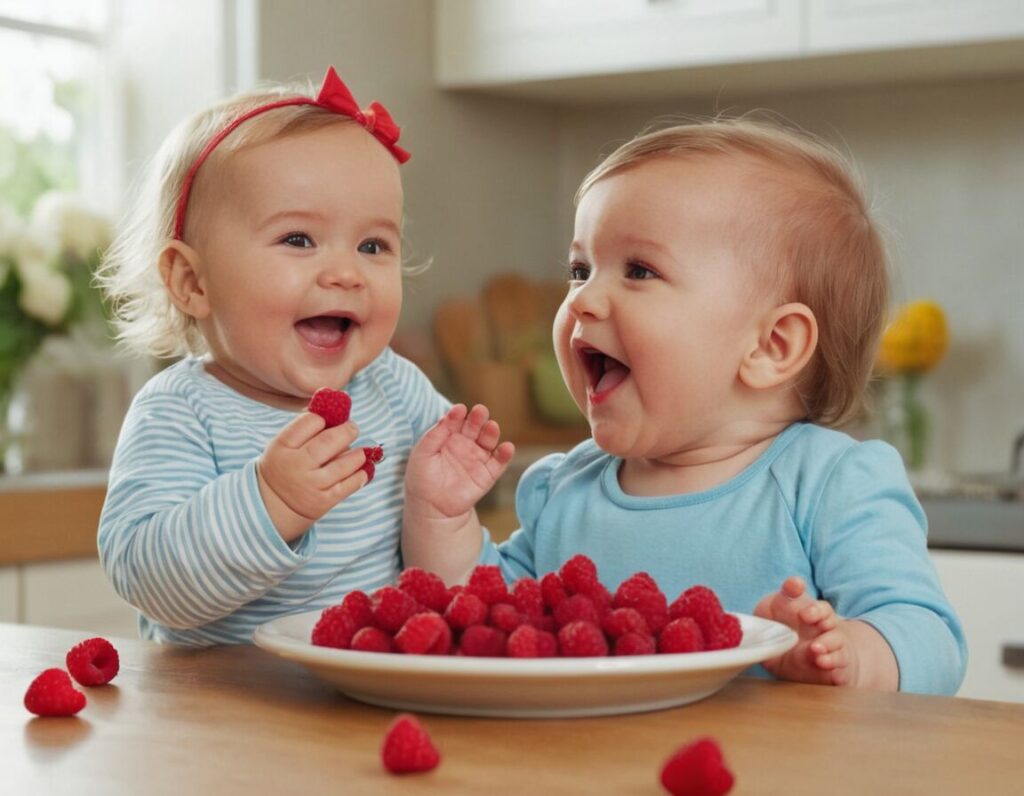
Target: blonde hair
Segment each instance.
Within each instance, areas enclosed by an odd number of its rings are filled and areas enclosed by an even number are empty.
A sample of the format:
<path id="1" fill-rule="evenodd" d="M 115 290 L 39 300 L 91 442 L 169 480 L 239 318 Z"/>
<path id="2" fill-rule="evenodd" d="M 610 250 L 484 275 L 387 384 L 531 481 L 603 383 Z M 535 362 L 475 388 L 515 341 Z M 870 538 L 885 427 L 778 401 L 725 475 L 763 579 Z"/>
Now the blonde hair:
<path id="1" fill-rule="evenodd" d="M 208 141 L 238 117 L 262 105 L 293 96 L 313 96 L 312 85 L 279 85 L 233 97 L 205 109 L 182 122 L 171 132 L 145 170 L 135 199 L 120 230 L 95 277 L 112 307 L 119 344 L 132 351 L 161 358 L 206 353 L 207 347 L 194 319 L 175 307 L 161 280 L 158 265 L 160 254 L 174 238 L 175 212 L 185 175 Z M 230 154 L 246 146 L 257 144 L 298 132 L 334 124 L 353 123 L 351 119 L 316 106 L 303 104 L 282 107 L 254 116 L 232 131 L 214 150 L 198 172 L 186 219 L 186 232 L 190 227 L 188 216 L 196 217 L 195 206 L 202 202 L 203 185 Z"/>
<path id="2" fill-rule="evenodd" d="M 638 164 L 660 157 L 737 155 L 751 157 L 759 167 L 750 173 L 755 186 L 771 196 L 772 214 L 754 213 L 747 225 L 748 239 L 739 245 L 746 258 L 763 269 L 784 300 L 805 303 L 815 315 L 819 330 L 817 349 L 795 384 L 810 421 L 835 427 L 853 418 L 862 408 L 886 314 L 889 289 L 887 255 L 851 163 L 837 149 L 811 135 L 774 122 L 742 117 L 713 119 L 645 132 L 618 148 L 587 175 L 576 192 L 576 203 L 599 180 Z"/>

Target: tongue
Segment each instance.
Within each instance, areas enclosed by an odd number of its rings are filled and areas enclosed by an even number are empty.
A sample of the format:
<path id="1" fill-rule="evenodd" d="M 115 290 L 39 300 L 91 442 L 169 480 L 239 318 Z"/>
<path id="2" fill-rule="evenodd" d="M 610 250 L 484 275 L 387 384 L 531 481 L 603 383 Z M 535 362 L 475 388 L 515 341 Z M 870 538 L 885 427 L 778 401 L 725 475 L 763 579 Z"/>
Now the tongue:
<path id="1" fill-rule="evenodd" d="M 628 375 L 631 370 L 619 362 L 610 358 L 606 358 L 605 363 L 605 371 L 598 381 L 594 389 L 595 393 L 601 393 L 609 390 L 621 383 Z"/>
<path id="2" fill-rule="evenodd" d="M 296 325 L 297 331 L 309 342 L 320 347 L 331 347 L 337 345 L 343 337 L 340 318 L 316 317 L 299 321 Z"/>

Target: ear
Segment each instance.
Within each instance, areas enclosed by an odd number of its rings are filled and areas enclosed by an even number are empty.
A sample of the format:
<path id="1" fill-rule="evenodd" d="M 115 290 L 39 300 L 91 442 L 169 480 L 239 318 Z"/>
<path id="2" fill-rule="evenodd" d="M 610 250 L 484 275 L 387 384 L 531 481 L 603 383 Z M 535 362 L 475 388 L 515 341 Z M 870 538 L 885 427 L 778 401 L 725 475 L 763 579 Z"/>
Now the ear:
<path id="1" fill-rule="evenodd" d="M 739 371 L 739 378 L 747 386 L 754 389 L 768 389 L 795 379 L 810 359 L 816 349 L 818 334 L 817 322 L 813 312 L 805 304 L 793 302 L 783 305 L 772 311 L 761 326 L 756 344 L 742 360 Z"/>
<path id="2" fill-rule="evenodd" d="M 162 281 L 176 307 L 186 314 L 198 320 L 205 318 L 209 313 L 209 302 L 204 289 L 200 268 L 201 262 L 197 251 L 181 241 L 175 240 L 168 243 L 160 255 L 159 266 Z"/>

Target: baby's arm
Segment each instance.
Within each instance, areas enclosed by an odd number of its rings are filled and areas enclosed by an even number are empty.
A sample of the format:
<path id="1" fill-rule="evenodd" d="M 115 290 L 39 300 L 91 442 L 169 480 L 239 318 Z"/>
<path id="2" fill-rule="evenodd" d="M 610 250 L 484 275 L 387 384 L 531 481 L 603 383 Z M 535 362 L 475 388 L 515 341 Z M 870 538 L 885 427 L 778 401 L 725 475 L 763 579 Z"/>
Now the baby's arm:
<path id="1" fill-rule="evenodd" d="M 483 405 L 477 405 L 470 410 L 458 403 L 421 438 L 411 452 L 406 472 L 402 540 L 403 560 L 406 566 L 415 566 L 437 573 L 449 583 L 460 581 L 474 565 L 480 552 L 482 532 L 474 506 L 491 488 L 505 470 L 514 452 L 513 443 L 500 441 L 500 428 Z"/>
<path id="2" fill-rule="evenodd" d="M 894 654 L 886 641 L 873 627 L 862 621 L 840 619 L 828 601 L 812 599 L 806 592 L 805 582 L 797 577 L 789 577 L 778 592 L 764 596 L 755 609 L 756 615 L 783 623 L 795 630 L 799 638 L 797 645 L 782 656 L 763 662 L 765 669 L 781 679 L 803 682 L 895 691 L 899 685 L 898 667 Z"/>

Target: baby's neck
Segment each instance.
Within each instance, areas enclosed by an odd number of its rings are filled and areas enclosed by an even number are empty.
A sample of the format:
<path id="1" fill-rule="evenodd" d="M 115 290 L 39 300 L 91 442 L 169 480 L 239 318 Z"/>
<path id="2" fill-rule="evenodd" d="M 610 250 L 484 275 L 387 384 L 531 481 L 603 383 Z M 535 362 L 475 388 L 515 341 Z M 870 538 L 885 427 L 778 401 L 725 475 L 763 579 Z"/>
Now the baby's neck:
<path id="1" fill-rule="evenodd" d="M 695 445 L 685 450 L 654 458 L 624 459 L 618 475 L 620 486 L 628 494 L 638 496 L 662 496 L 702 492 L 718 486 L 730 480 L 756 461 L 791 422 L 787 420 L 743 429 L 718 439 Z"/>

